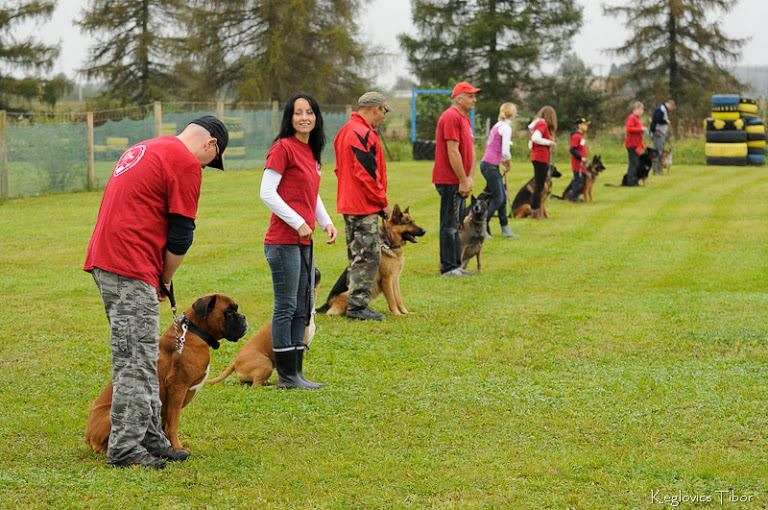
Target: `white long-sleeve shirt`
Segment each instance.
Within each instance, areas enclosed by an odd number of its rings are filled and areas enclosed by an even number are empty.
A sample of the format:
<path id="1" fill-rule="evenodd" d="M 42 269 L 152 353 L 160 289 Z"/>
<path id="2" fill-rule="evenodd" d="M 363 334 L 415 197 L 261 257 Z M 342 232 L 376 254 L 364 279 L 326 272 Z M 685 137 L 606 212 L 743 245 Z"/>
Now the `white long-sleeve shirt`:
<path id="1" fill-rule="evenodd" d="M 277 191 L 278 186 L 282 179 L 282 174 L 272 169 L 265 169 L 261 183 L 260 190 L 260 197 L 267 207 L 276 215 L 297 231 L 305 222 L 303 218 L 281 198 Z M 319 194 L 318 193 L 317 197 L 315 218 L 321 229 L 325 230 L 332 222 L 330 217 Z"/>

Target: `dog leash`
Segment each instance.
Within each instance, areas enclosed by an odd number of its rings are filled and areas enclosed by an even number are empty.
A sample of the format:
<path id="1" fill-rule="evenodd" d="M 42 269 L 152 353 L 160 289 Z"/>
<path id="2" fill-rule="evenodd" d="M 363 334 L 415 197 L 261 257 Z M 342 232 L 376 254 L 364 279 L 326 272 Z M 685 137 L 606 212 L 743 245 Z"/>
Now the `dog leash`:
<path id="1" fill-rule="evenodd" d="M 181 318 L 177 317 L 177 307 L 175 298 L 173 282 L 172 281 L 168 287 L 166 287 L 161 278 L 161 289 L 168 298 L 173 318 L 173 326 L 176 339 L 176 352 L 180 354 L 183 352 L 185 340 L 188 329 L 188 322 L 183 314 L 182 314 Z"/>

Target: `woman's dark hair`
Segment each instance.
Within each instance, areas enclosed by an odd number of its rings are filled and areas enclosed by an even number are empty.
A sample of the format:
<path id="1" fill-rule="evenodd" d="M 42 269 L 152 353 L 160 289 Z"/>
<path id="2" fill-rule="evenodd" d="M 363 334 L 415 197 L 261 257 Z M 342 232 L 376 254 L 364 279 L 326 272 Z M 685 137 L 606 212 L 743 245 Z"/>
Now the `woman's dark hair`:
<path id="1" fill-rule="evenodd" d="M 321 155 L 326 141 L 324 131 L 323 120 L 319 105 L 311 95 L 300 92 L 293 95 L 286 103 L 283 112 L 280 130 L 274 141 L 284 138 L 287 138 L 295 135 L 295 130 L 292 124 L 292 119 L 294 112 L 294 107 L 296 100 L 301 98 L 306 100 L 316 117 L 316 125 L 310 133 L 308 143 L 317 162 L 321 164 Z"/>

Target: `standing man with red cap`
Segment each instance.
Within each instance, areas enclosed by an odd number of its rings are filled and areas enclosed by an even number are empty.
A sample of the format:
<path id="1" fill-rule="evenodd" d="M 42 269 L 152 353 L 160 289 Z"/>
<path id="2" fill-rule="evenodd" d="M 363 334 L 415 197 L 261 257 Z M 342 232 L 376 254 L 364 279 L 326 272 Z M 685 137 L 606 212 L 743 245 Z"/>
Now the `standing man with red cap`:
<path id="1" fill-rule="evenodd" d="M 193 120 L 178 136 L 163 136 L 138 143 L 123 153 L 106 185 L 83 269 L 91 273 L 102 299 L 110 326 L 113 392 L 111 408 L 111 428 L 106 459 L 111 466 L 122 467 L 134 465 L 159 469 L 168 461 L 184 461 L 190 453 L 172 448 L 162 429 L 157 364 L 159 352 L 160 319 L 159 300 L 170 294 L 172 279 L 192 242 L 204 165 L 223 170 L 222 155 L 228 143 L 228 131 L 222 122 L 214 116 L 206 116 Z"/>
<path id="2" fill-rule="evenodd" d="M 436 137 L 435 162 L 433 167 L 432 180 L 440 196 L 440 274 L 447 277 L 462 277 L 474 274 L 461 268 L 459 226 L 465 211 L 465 199 L 471 195 L 475 162 L 474 139 L 469 116 L 477 101 L 476 94 L 482 90 L 466 82 L 458 82 L 451 93 L 453 104 L 441 114 L 436 127 Z"/>

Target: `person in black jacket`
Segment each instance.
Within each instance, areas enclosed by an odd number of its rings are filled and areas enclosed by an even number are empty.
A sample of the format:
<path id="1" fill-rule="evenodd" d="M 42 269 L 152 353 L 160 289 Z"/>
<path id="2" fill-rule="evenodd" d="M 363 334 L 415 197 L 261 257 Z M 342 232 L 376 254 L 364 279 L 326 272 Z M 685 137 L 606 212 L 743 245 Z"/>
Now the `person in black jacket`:
<path id="1" fill-rule="evenodd" d="M 676 104 L 674 100 L 670 99 L 659 105 L 654 112 L 650 126 L 649 131 L 653 141 L 653 145 L 658 155 L 653 161 L 653 171 L 654 175 L 662 175 L 661 156 L 665 148 L 666 142 L 669 137 L 669 118 L 670 112 L 676 110 Z"/>

